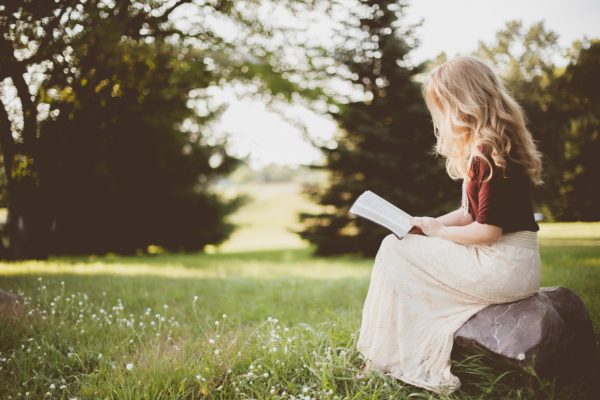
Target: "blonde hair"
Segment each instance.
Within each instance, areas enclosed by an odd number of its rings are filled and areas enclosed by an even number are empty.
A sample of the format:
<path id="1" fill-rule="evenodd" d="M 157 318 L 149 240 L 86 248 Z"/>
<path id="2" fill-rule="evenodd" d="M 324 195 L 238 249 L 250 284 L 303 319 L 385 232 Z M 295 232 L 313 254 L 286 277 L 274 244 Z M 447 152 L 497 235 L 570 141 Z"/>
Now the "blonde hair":
<path id="1" fill-rule="evenodd" d="M 493 167 L 480 148 L 485 148 L 495 164 L 504 171 L 506 167 L 508 158 L 521 165 L 533 184 L 538 185 L 544 183 L 541 177 L 542 163 L 540 154 L 530 132 L 527 128 L 523 110 L 507 90 L 503 81 L 485 61 L 475 56 L 458 56 L 434 68 L 425 81 L 423 93 L 427 106 L 431 114 L 437 141 L 433 152 L 445 156 L 447 173 L 454 180 L 467 177 L 468 171 L 467 159 L 470 151 L 474 157 L 480 157 L 489 165 L 491 173 L 487 179 L 492 179 Z"/>

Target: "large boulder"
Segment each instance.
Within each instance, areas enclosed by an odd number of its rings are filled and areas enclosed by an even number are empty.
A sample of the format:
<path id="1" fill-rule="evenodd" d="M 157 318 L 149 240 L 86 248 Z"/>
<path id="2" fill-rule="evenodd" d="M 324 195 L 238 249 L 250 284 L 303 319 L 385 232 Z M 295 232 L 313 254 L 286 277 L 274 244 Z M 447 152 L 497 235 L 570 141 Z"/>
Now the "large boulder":
<path id="1" fill-rule="evenodd" d="M 469 319 L 454 335 L 454 346 L 465 352 L 482 350 L 496 361 L 505 362 L 526 372 L 532 368 L 539 377 L 544 378 L 558 377 L 572 375 L 598 362 L 599 346 L 593 331 L 593 326 L 584 304 L 574 292 L 564 287 L 543 287 L 537 294 L 519 301 L 488 306 Z"/>
<path id="2" fill-rule="evenodd" d="M 0 317 L 4 317 L 13 318 L 18 316 L 22 313 L 23 309 L 23 303 L 19 297 L 19 296 L 0 290 Z"/>

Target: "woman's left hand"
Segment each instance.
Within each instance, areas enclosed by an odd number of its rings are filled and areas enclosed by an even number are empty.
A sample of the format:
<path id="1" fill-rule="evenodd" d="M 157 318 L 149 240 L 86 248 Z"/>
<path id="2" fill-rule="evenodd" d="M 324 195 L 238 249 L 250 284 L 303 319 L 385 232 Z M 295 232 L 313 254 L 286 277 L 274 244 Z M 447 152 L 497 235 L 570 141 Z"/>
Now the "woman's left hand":
<path id="1" fill-rule="evenodd" d="M 435 218 L 431 217 L 425 217 L 412 217 L 408 220 L 411 225 L 419 227 L 427 236 L 439 236 L 441 230 L 445 225 Z"/>

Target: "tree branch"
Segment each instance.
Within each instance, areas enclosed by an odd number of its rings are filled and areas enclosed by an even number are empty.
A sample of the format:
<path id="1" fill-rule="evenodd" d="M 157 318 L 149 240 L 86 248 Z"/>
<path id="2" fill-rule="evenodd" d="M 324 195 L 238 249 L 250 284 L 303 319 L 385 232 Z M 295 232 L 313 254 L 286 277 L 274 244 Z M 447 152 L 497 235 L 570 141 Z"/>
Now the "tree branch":
<path id="1" fill-rule="evenodd" d="M 21 102 L 23 118 L 23 148 L 26 153 L 31 155 L 34 152 L 37 128 L 37 113 L 35 101 L 31 100 L 31 95 L 27 84 L 22 73 L 17 73 L 11 76 L 14 85 L 17 90 L 17 94 Z"/>
<path id="2" fill-rule="evenodd" d="M 43 50 L 48 47 L 51 47 L 50 44 L 53 39 L 53 32 L 60 22 L 60 20 L 68 8 L 73 7 L 78 0 L 73 0 L 62 9 L 60 9 L 59 15 L 54 18 L 48 25 L 47 27 L 44 27 L 45 35 L 39 43 L 37 52 L 27 59 L 20 61 L 28 65 L 35 63 L 39 59 L 43 59 L 47 58 L 47 54 L 45 54 Z"/>
<path id="3" fill-rule="evenodd" d="M 157 22 L 162 22 L 166 21 L 170 14 L 176 9 L 180 6 L 186 3 L 190 3 L 193 1 L 191 0 L 179 0 L 170 7 L 161 15 L 157 17 L 155 17 L 151 18 Z"/>

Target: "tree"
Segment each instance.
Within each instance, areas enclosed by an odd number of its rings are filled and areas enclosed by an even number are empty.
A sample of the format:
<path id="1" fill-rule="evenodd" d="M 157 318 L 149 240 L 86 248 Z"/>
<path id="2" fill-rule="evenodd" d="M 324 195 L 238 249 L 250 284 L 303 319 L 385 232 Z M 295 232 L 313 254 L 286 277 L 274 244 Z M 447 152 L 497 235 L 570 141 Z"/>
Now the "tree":
<path id="1" fill-rule="evenodd" d="M 554 210 L 558 219 L 565 221 L 600 221 L 600 211 L 597 206 L 600 202 L 600 189 L 598 185 L 598 173 L 600 169 L 600 95 L 597 89 L 600 85 L 600 40 L 593 40 L 588 43 L 575 42 L 575 55 L 558 81 L 558 95 L 554 100 L 558 106 L 565 110 L 566 119 L 562 125 L 560 132 L 564 139 L 563 155 L 564 159 L 560 182 L 560 190 L 557 197 L 561 198 L 560 207 Z"/>
<path id="2" fill-rule="evenodd" d="M 234 227 L 224 220 L 241 203 L 242 198 L 226 200 L 209 191 L 209 182 L 229 172 L 239 163 L 225 152 L 224 144 L 208 146 L 201 142 L 202 136 L 182 129 L 182 121 L 204 124 L 208 121 L 207 115 L 201 121 L 187 105 L 190 91 L 209 84 L 214 78 L 204 62 L 202 53 L 189 47 L 182 58 L 181 46 L 165 43 L 146 43 L 129 40 L 108 45 L 88 46 L 96 41 L 81 37 L 84 50 L 74 45 L 73 57 L 78 76 L 71 85 L 63 86 L 61 77 L 45 82 L 40 94 L 50 106 L 50 113 L 57 116 L 41 123 L 36 160 L 38 165 L 40 196 L 52 228 L 47 251 L 58 254 L 119 252 L 133 253 L 152 244 L 176 251 L 200 250 L 207 244 L 217 244 L 228 237 Z"/>
<path id="3" fill-rule="evenodd" d="M 222 144 L 211 144 L 204 135 L 205 125 L 214 114 L 196 117 L 189 123 L 190 113 L 181 105 L 193 100 L 192 85 L 186 74 L 196 79 L 197 89 L 238 79 L 252 82 L 258 91 L 288 98 L 295 92 L 304 93 L 277 68 L 277 48 L 266 44 L 269 32 L 255 17 L 255 11 L 264 4 L 253 0 L 205 2 L 189 0 L 137 0 L 97 1 L 67 0 L 59 2 L 42 0 L 33 2 L 9 2 L 0 6 L 0 81 L 5 90 L 0 109 L 0 139 L 7 193 L 8 219 L 5 232 L 8 248 L 3 250 L 1 256 L 7 258 L 45 257 L 50 250 L 50 237 L 61 231 L 73 236 L 87 233 L 68 226 L 65 208 L 57 204 L 62 195 L 52 192 L 60 188 L 71 194 L 78 189 L 83 190 L 104 174 L 123 189 L 129 184 L 142 183 L 146 188 L 139 193 L 177 196 L 183 209 L 207 207 L 212 219 L 203 221 L 204 239 L 198 241 L 198 231 L 189 237 L 195 245 L 169 243 L 169 247 L 196 248 L 206 242 L 222 240 L 229 230 L 222 220 L 230 207 L 221 208 L 216 197 L 208 194 L 211 177 L 228 169 L 229 159 L 222 154 Z M 132 181 L 134 175 L 123 160 L 137 154 L 149 163 L 170 161 L 187 170 L 167 181 L 163 176 L 152 191 L 148 182 Z M 235 23 L 240 35 L 230 43 L 214 32 L 205 19 L 224 20 Z M 132 216 L 121 209 L 122 220 L 134 224 L 145 222 L 129 232 L 139 231 L 141 244 L 147 243 L 147 215 Z M 122 154 L 89 147 L 95 144 L 109 146 L 112 139 L 124 146 Z M 169 17 L 184 8 L 189 22 L 185 30 Z M 10 88 L 17 93 L 18 108 L 5 98 Z M 85 196 L 80 191 L 78 200 L 91 202 L 95 188 Z M 161 243 L 183 236 L 166 231 Z M 142 138 L 131 133 L 131 128 L 145 130 L 148 136 Z M 167 87 L 158 91 L 151 81 L 155 78 Z M 132 67 L 130 71 L 119 70 L 117 60 L 125 61 L 122 66 Z M 106 220 L 86 214 L 88 222 Z M 84 147 L 77 149 L 70 148 L 69 140 Z M 100 244 L 98 249 L 105 250 L 117 244 L 112 245 Z M 148 96 L 148 89 L 165 97 Z M 163 51 L 171 57 L 170 62 L 160 56 Z M 45 146 L 59 153 L 41 151 Z M 190 125 L 174 128 L 174 122 Z M 156 57 L 163 63 L 155 65 L 152 57 Z M 187 152 L 186 157 L 176 155 L 177 151 Z M 192 178 L 197 180 L 195 187 L 190 188 Z M 138 74 L 150 81 L 136 80 Z M 206 169 L 206 160 L 210 160 L 211 170 Z M 113 157 L 121 161 L 107 160 L 101 157 Z M 144 145 L 137 148 L 129 140 Z M 158 186 L 159 182 L 168 186 L 168 190 Z M 190 59 L 199 62 L 198 66 L 190 64 Z M 74 183 L 82 185 L 78 188 L 67 186 Z M 182 132 L 175 138 L 175 128 Z M 116 203 L 111 198 L 104 205 Z M 132 241 L 124 245 L 131 250 Z M 191 53 L 191 47 L 202 53 Z M 147 114 L 133 116 L 136 111 Z M 174 171 L 160 170 L 166 175 Z M 142 99 L 135 104 L 135 95 Z M 133 61 L 125 62 L 130 55 Z"/>
<path id="4" fill-rule="evenodd" d="M 296 233 L 316 245 L 316 253 L 322 255 L 351 252 L 372 255 L 376 252 L 382 238 L 389 231 L 369 221 L 352 218 L 348 213 L 349 206 L 365 190 L 370 189 L 413 215 L 436 215 L 459 207 L 460 187 L 447 177 L 442 160 L 431 157 L 435 141 L 430 118 L 421 93 L 421 84 L 414 78 L 423 71 L 426 65 L 410 66 L 406 59 L 407 54 L 416 46 L 412 31 L 414 26 L 404 29 L 400 25 L 406 3 L 394 1 L 361 1 L 353 17 L 344 28 L 345 46 L 336 49 L 334 58 L 347 68 L 347 77 L 364 92 L 366 99 L 339 104 L 339 112 L 329 112 L 341 125 L 336 147 L 319 146 L 326 156 L 326 166 L 320 167 L 331 171 L 330 183 L 323 189 L 307 188 L 318 203 L 324 206 L 325 211 L 317 214 L 302 213 L 298 216 L 306 228 Z"/>

